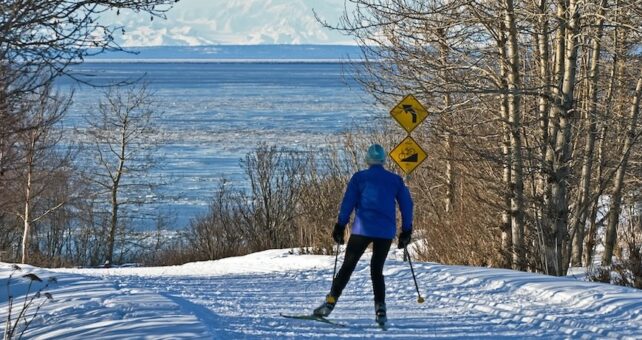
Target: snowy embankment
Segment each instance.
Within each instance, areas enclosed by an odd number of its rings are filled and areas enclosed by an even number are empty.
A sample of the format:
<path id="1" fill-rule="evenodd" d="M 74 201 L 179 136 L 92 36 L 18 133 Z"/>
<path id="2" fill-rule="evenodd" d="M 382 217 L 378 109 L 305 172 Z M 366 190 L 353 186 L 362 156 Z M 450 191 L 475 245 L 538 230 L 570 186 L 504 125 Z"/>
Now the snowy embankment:
<path id="1" fill-rule="evenodd" d="M 49 289 L 56 300 L 44 306 L 25 337 L 46 339 L 57 338 L 73 339 L 200 338 L 225 339 L 250 338 L 354 338 L 373 337 L 396 338 L 621 338 L 642 339 L 642 291 L 621 287 L 505 270 L 441 265 L 429 263 L 415 263 L 417 278 L 425 303 L 417 304 L 415 290 L 408 264 L 400 260 L 400 251 L 392 251 L 385 268 L 389 325 L 388 332 L 374 327 L 374 315 L 367 255 L 363 258 L 330 319 L 348 325 L 343 328 L 316 322 L 281 318 L 278 313 L 302 314 L 310 312 L 323 298 L 330 286 L 334 260 L 332 256 L 290 255 L 287 250 L 272 250 L 241 257 L 169 267 L 102 269 L 65 269 L 49 270 L 27 267 L 22 272 L 33 272 L 44 278 L 55 276 L 59 282 Z M 10 264 L 0 264 L 0 319 L 6 316 L 6 279 L 10 272 Z M 12 289 L 26 289 L 25 280 Z"/>

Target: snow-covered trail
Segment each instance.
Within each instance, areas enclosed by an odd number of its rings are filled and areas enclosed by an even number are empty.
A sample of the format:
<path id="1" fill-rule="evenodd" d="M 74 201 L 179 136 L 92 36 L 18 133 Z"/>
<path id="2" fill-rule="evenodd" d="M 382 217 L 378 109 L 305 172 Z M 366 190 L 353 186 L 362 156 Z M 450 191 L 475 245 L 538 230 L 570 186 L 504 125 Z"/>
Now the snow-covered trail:
<path id="1" fill-rule="evenodd" d="M 43 312 L 44 318 L 32 336 L 46 338 L 58 337 L 85 338 L 89 335 L 104 338 L 146 338 L 202 338 L 225 339 L 254 338 L 357 338 L 372 337 L 408 339 L 415 338 L 591 338 L 642 338 L 642 291 L 620 287 L 504 270 L 446 266 L 428 263 L 415 263 L 415 270 L 425 303 L 418 304 L 408 264 L 397 259 L 400 253 L 391 254 L 385 268 L 389 324 L 389 331 L 382 331 L 373 324 L 374 315 L 367 255 L 363 258 L 330 318 L 350 326 L 343 328 L 316 322 L 281 318 L 278 313 L 305 314 L 321 302 L 331 283 L 333 258 L 326 256 L 294 256 L 282 250 L 272 250 L 243 257 L 190 264 L 176 267 L 104 269 L 73 269 L 55 270 L 62 280 L 52 293 L 60 298 L 65 309 L 55 303 Z M 83 290 L 73 295 L 76 300 L 69 298 L 74 288 Z"/>

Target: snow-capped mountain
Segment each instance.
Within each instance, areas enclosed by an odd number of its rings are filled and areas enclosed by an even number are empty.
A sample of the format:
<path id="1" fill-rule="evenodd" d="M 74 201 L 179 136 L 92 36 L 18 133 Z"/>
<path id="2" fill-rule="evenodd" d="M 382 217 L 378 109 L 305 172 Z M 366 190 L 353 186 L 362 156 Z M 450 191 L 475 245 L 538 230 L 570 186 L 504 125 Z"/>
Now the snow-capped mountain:
<path id="1" fill-rule="evenodd" d="M 355 44 L 350 38 L 339 33 L 325 28 L 315 19 L 314 12 L 329 23 L 336 23 L 344 10 L 344 0 L 327 0 L 321 1 L 300 0 L 181 0 L 167 14 L 167 20 L 158 19 L 150 20 L 149 16 L 131 12 L 110 13 L 101 18 L 104 22 L 123 26 L 126 34 L 116 37 L 124 46 L 191 46 L 220 44 Z"/>

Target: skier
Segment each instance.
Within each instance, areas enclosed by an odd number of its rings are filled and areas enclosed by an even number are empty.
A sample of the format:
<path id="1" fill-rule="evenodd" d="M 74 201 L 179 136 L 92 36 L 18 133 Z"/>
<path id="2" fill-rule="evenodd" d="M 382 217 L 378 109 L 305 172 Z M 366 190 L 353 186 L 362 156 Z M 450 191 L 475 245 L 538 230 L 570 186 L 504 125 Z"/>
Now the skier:
<path id="1" fill-rule="evenodd" d="M 371 277 L 374 295 L 376 322 L 382 325 L 387 321 L 385 298 L 385 285 L 383 273 L 383 266 L 393 239 L 396 233 L 396 210 L 395 201 L 398 203 L 402 218 L 402 228 L 398 241 L 398 249 L 404 249 L 411 240 L 412 226 L 413 202 L 409 191 L 400 176 L 388 171 L 383 167 L 386 157 L 385 151 L 381 145 L 373 144 L 368 149 L 366 159 L 369 168 L 355 173 L 349 182 L 341 204 L 337 222 L 334 227 L 332 235 L 334 241 L 340 244 L 344 244 L 344 230 L 354 209 L 355 216 L 343 263 L 337 275 L 333 281 L 331 289 L 324 302 L 312 313 L 319 317 L 327 317 L 332 311 L 357 264 L 369 244 L 373 244 L 371 263 Z"/>

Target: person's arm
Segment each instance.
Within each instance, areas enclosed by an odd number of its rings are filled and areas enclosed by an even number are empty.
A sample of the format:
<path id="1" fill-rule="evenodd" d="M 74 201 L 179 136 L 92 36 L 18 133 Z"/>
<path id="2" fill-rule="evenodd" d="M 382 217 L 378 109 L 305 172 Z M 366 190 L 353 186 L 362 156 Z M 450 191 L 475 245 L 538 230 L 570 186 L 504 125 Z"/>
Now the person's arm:
<path id="1" fill-rule="evenodd" d="M 396 198 L 398 203 L 401 214 L 402 220 L 402 231 L 407 232 L 412 231 L 413 217 L 413 202 L 408 188 L 402 180 L 401 187 L 397 194 Z"/>
<path id="2" fill-rule="evenodd" d="M 401 212 L 402 220 L 402 230 L 399 235 L 398 242 L 398 249 L 406 248 L 409 244 L 411 239 L 412 230 L 413 214 L 413 202 L 409 190 L 400 178 L 401 183 L 401 187 L 397 194 L 396 198 Z"/>
<path id="3" fill-rule="evenodd" d="M 353 175 L 348 184 L 341 204 L 338 216 L 338 224 L 344 227 L 348 224 L 352 212 L 357 204 L 359 197 L 359 193 L 356 174 Z"/>

